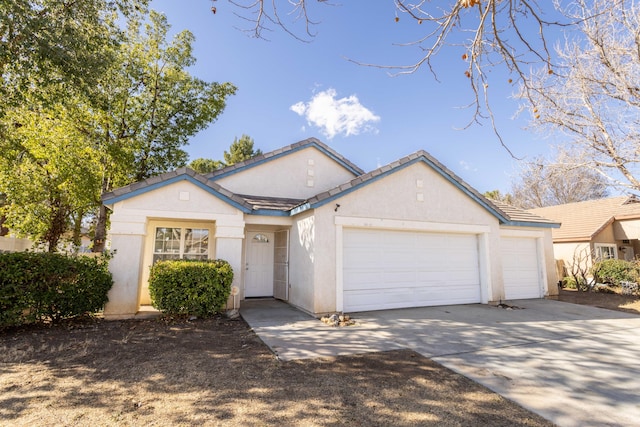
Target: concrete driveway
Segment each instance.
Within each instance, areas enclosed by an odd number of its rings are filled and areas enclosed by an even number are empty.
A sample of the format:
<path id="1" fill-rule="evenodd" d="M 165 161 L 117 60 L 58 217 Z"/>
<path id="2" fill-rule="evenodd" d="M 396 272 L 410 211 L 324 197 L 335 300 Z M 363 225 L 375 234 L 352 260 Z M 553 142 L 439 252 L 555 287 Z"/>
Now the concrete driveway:
<path id="1" fill-rule="evenodd" d="M 282 302 L 271 300 L 242 302 L 241 315 L 281 360 L 322 357 L 408 348 L 478 382 L 561 426 L 640 425 L 640 316 L 548 300 L 525 300 L 509 302 L 517 309 L 507 309 L 483 305 L 467 305 L 415 308 L 358 313 L 353 316 L 358 324 L 350 327 L 333 328 Z"/>

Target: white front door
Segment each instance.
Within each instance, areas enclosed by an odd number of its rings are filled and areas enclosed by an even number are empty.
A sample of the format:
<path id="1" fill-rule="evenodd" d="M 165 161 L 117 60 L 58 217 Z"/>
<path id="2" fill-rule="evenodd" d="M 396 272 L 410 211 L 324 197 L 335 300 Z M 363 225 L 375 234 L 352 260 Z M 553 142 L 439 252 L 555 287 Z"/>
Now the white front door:
<path id="1" fill-rule="evenodd" d="M 245 289 L 245 297 L 269 297 L 273 296 L 274 261 L 274 233 L 264 232 L 248 232 L 246 238 L 246 254 Z"/>

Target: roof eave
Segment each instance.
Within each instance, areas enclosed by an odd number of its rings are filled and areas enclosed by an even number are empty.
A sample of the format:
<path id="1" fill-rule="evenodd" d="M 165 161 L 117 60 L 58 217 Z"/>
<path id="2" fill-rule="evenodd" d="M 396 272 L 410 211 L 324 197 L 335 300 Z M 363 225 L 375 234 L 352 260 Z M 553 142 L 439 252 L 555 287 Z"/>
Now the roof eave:
<path id="1" fill-rule="evenodd" d="M 104 205 L 112 209 L 115 204 L 122 201 L 163 187 L 175 183 L 182 181 L 187 181 L 193 184 L 218 198 L 245 213 L 252 213 L 252 208 L 246 204 L 238 201 L 221 193 L 210 186 L 202 182 L 188 174 L 180 174 L 173 177 L 157 182 L 123 194 L 108 196 L 110 193 L 102 196 L 102 201 Z"/>

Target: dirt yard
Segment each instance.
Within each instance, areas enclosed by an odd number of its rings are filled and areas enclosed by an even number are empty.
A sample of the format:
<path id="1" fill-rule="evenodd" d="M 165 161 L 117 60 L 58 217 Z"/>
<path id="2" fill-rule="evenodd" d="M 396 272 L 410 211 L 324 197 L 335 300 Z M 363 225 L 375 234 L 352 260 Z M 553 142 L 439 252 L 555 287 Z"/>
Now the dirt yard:
<path id="1" fill-rule="evenodd" d="M 286 362 L 277 361 L 244 321 L 217 318 L 212 320 L 180 321 L 153 320 L 72 322 L 62 325 L 0 332 L 0 425 L 58 426 L 187 425 L 259 426 L 268 425 L 332 426 L 432 425 L 443 426 L 549 426 L 548 422 L 511 402 L 411 351 L 399 351 L 326 359 Z"/>
<path id="2" fill-rule="evenodd" d="M 207 320 L 139 320 L 110 322 L 99 320 L 74 321 L 51 327 L 33 327 L 0 332 L 0 426 L 120 426 L 199 425 L 254 426 L 272 425 L 329 426 L 433 425 L 442 426 L 548 426 L 548 422 L 473 382 L 411 351 L 398 351 L 337 358 L 287 362 L 278 362 L 244 321 L 219 318 Z M 640 297 L 562 290 L 558 300 L 590 305 L 640 314 Z"/>
<path id="3" fill-rule="evenodd" d="M 587 305 L 635 314 L 640 314 L 640 296 L 614 294 L 595 292 L 579 292 L 575 290 L 567 289 L 562 289 L 557 300 L 576 304 Z"/>

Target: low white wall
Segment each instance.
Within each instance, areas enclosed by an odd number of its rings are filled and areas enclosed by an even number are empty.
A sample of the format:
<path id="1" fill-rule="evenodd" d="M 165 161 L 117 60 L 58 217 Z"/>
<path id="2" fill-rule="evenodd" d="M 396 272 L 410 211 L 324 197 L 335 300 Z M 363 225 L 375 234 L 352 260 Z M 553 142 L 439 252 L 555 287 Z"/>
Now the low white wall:
<path id="1" fill-rule="evenodd" d="M 21 252 L 33 248 L 33 243 L 31 240 L 23 238 L 18 238 L 6 236 L 2 236 L 0 239 L 0 251 L 15 252 Z"/>

